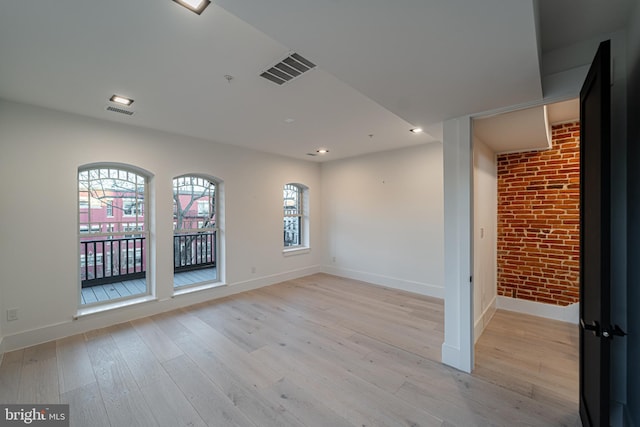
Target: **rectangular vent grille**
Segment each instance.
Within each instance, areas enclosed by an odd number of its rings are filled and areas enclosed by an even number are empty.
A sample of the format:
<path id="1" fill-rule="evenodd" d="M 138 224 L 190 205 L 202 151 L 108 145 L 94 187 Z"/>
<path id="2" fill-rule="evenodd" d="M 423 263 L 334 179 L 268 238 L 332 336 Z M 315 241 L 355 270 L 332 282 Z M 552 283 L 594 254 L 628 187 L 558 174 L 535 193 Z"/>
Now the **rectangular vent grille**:
<path id="1" fill-rule="evenodd" d="M 262 73 L 261 76 L 279 85 L 286 83 L 295 79 L 304 73 L 317 66 L 307 59 L 296 53 L 293 53 L 281 61 L 271 67 Z"/>
<path id="2" fill-rule="evenodd" d="M 134 114 L 134 111 L 127 110 L 111 106 L 107 106 L 106 109 L 108 111 L 123 114 L 130 116 Z"/>

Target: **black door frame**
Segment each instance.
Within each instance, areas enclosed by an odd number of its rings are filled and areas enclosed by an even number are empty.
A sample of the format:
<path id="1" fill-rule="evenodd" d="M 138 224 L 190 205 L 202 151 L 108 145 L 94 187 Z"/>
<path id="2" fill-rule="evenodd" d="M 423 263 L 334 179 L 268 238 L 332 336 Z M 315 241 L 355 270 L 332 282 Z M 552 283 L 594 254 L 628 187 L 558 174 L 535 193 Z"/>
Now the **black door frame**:
<path id="1" fill-rule="evenodd" d="M 581 132 L 580 155 L 581 159 L 580 176 L 580 242 L 580 376 L 580 416 L 584 426 L 609 426 L 610 413 L 610 373 L 612 332 L 610 328 L 611 250 L 611 98 L 610 90 L 611 65 L 610 41 L 601 42 L 580 94 L 580 112 Z"/>

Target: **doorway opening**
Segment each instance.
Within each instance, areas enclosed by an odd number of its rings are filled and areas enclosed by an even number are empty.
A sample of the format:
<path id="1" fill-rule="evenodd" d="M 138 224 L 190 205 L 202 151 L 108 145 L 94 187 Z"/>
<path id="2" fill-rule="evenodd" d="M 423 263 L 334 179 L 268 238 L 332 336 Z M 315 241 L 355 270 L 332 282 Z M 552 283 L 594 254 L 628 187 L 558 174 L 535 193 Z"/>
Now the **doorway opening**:
<path id="1" fill-rule="evenodd" d="M 509 377 L 512 383 L 503 385 L 529 396 L 570 406 L 578 404 L 578 338 L 580 234 L 579 230 L 580 176 L 579 143 L 579 100 L 570 100 L 550 105 L 536 107 L 473 120 L 474 181 L 473 236 L 474 330 L 476 367 L 473 374 L 490 377 L 494 381 Z"/>

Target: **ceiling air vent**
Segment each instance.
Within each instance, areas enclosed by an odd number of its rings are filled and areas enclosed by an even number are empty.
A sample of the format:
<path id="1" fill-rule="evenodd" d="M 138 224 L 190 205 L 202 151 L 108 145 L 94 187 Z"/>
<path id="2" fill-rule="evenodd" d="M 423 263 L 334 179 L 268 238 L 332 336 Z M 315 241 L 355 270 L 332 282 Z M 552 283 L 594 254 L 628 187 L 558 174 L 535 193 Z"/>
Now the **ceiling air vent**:
<path id="1" fill-rule="evenodd" d="M 134 114 L 134 111 L 124 109 L 112 106 L 106 106 L 106 110 L 109 111 L 117 113 L 124 114 L 130 116 Z"/>
<path id="2" fill-rule="evenodd" d="M 292 80 L 317 66 L 307 59 L 296 53 L 292 53 L 284 59 L 271 67 L 262 73 L 261 76 L 279 85 L 281 85 Z"/>

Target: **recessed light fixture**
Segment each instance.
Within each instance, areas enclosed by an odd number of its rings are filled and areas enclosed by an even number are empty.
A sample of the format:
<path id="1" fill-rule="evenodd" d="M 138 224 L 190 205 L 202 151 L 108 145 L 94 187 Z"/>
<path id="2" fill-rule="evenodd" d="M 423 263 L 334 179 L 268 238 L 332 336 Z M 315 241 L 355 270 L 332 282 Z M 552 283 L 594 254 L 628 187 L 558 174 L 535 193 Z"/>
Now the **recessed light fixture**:
<path id="1" fill-rule="evenodd" d="M 325 148 L 321 148 L 315 151 L 319 154 L 325 154 L 329 152 L 329 150 Z"/>
<path id="2" fill-rule="evenodd" d="M 413 128 L 409 130 L 413 133 L 422 133 L 423 131 L 423 129 L 419 127 L 415 127 L 417 128 Z"/>
<path id="3" fill-rule="evenodd" d="M 134 101 L 134 100 L 123 96 L 117 95 L 114 94 L 109 100 L 112 102 L 122 105 L 126 106 L 130 106 Z"/>
<path id="4" fill-rule="evenodd" d="M 211 2 L 210 0 L 172 0 L 175 2 L 197 14 L 200 15 Z"/>

